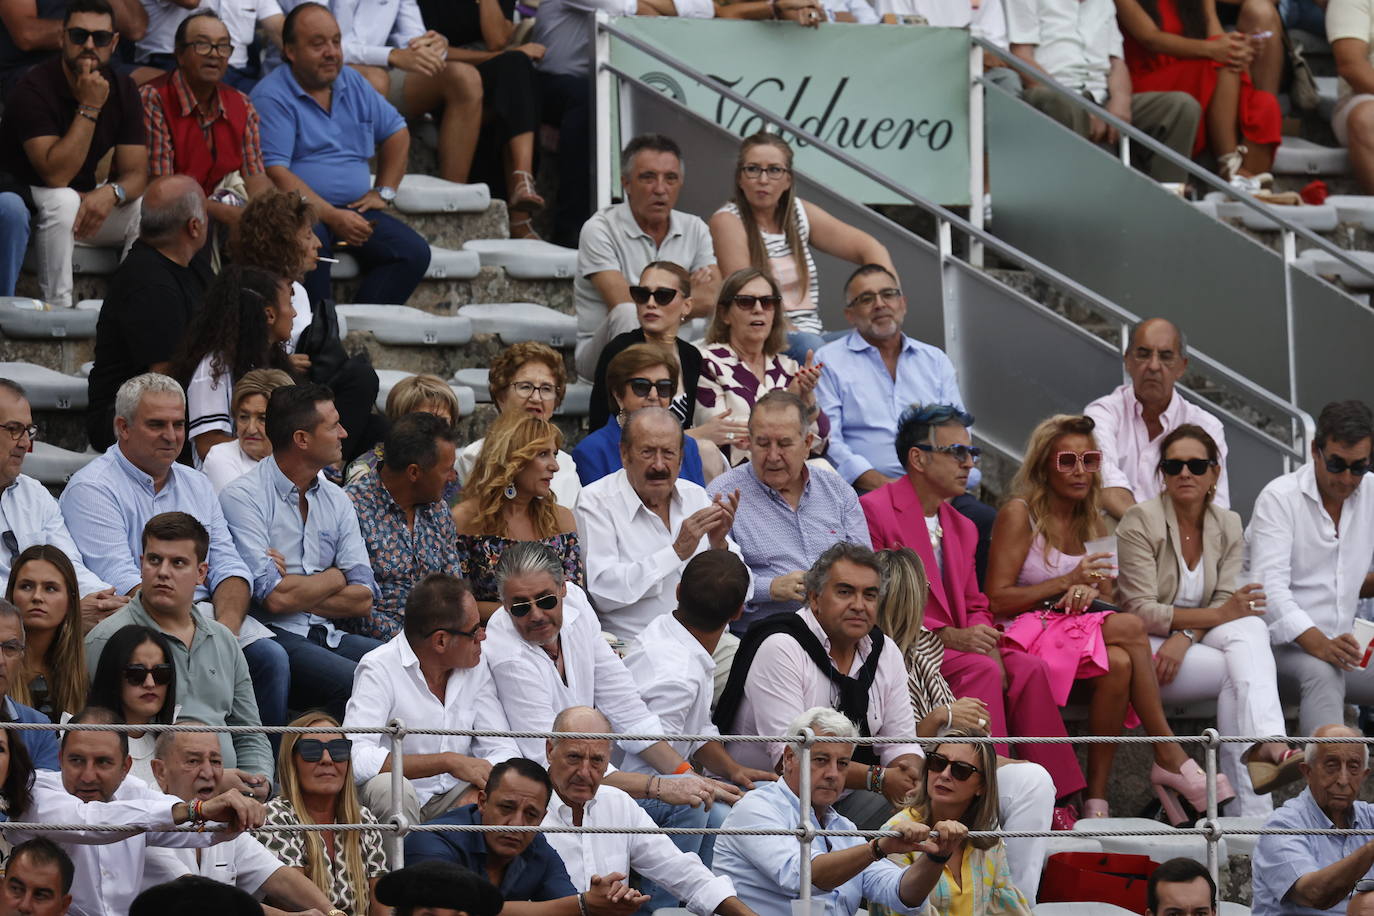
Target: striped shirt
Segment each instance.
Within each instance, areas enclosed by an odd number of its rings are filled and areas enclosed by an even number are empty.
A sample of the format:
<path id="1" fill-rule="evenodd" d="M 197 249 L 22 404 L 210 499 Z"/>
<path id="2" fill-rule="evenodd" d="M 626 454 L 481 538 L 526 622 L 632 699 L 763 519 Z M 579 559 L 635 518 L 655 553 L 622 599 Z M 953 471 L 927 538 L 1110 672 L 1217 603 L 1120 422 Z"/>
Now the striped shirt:
<path id="1" fill-rule="evenodd" d="M 796 330 L 820 333 L 823 329 L 818 311 L 819 293 L 818 274 L 809 245 L 809 223 L 802 200 L 793 197 L 801 248 L 804 254 L 807 277 L 807 288 L 804 295 L 800 288 L 800 278 L 785 233 L 760 232 L 770 264 L 768 269 L 781 288 L 788 319 Z M 740 213 L 736 204 L 732 200 L 719 209 L 739 218 Z"/>
<path id="2" fill-rule="evenodd" d="M 213 144 L 213 124 L 225 114 L 218 92 L 239 92 L 230 86 L 221 84 L 213 100 L 213 111 L 208 119 L 203 116 L 180 71 L 174 71 L 171 80 L 181 111 L 169 113 L 164 110 L 161 96 L 155 86 L 145 84 L 139 89 L 142 99 L 150 175 L 154 178 L 176 173 L 170 118 L 196 117 L 207 142 Z M 259 118 L 256 110 L 245 96 L 243 101 L 247 107 L 247 120 L 242 141 L 242 165 L 239 173 L 245 178 L 263 173 L 265 169 L 262 157 L 259 130 Z"/>

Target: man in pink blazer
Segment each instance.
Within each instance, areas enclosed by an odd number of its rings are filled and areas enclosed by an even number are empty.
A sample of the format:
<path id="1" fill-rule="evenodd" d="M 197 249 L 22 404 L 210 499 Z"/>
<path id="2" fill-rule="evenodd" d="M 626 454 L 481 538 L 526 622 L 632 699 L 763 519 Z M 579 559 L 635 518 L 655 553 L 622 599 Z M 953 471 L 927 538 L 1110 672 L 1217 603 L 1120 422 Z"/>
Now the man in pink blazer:
<path id="1" fill-rule="evenodd" d="M 908 409 L 900 419 L 896 443 L 906 475 L 861 497 L 860 502 L 867 519 L 874 550 L 907 546 L 921 557 L 931 586 L 923 617 L 925 627 L 937 633 L 946 648 L 941 670 L 956 697 L 971 696 L 982 700 L 988 711 L 988 729 L 992 735 L 1059 736 L 1067 734 L 1051 693 L 1044 661 L 1002 640 L 976 577 L 975 554 L 978 536 L 976 526 L 947 502 L 965 491 L 968 475 L 979 456 L 967 430 L 974 418 L 951 405 L 925 405 Z M 1043 765 L 1054 780 L 1057 797 L 1062 799 L 1086 787 L 1073 747 L 1067 744 L 1019 744 L 1017 756 Z"/>

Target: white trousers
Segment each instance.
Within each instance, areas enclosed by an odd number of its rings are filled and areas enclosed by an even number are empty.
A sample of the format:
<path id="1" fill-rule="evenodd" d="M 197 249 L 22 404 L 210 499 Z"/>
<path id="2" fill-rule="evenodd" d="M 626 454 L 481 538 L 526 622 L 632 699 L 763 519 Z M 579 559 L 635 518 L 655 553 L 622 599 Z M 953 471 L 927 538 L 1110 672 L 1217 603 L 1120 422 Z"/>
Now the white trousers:
<path id="1" fill-rule="evenodd" d="M 596 367 L 602 352 L 610 341 L 621 334 L 637 329 L 639 325 L 636 306 L 631 302 L 624 302 L 609 310 L 606 318 L 590 338 L 579 340 L 575 349 L 574 366 L 579 377 L 586 382 L 594 379 Z M 637 283 L 639 278 L 634 278 L 633 282 Z"/>
<path id="2" fill-rule="evenodd" d="M 1161 686 L 1161 699 L 1167 704 L 1186 704 L 1216 699 L 1218 730 L 1224 735 L 1285 735 L 1286 731 L 1279 694 L 1275 658 L 1269 643 L 1268 629 L 1262 617 L 1246 617 L 1208 630 L 1200 643 L 1189 648 L 1175 678 L 1170 684 Z M 1271 796 L 1255 794 L 1241 756 L 1249 749 L 1246 745 L 1231 743 L 1222 745 L 1219 757 L 1221 768 L 1235 789 L 1241 816 L 1265 816 L 1273 811 Z M 1151 636 L 1152 649 L 1157 650 L 1164 639 Z"/>
<path id="3" fill-rule="evenodd" d="M 1038 764 L 1024 761 L 1017 761 L 998 768 L 999 818 L 1003 829 L 1010 831 L 1049 831 L 1055 800 L 1055 787 L 1047 770 Z M 1048 843 L 1046 838 L 1005 839 L 1009 863 L 1015 884 L 1031 905 L 1035 904 Z"/>
<path id="4" fill-rule="evenodd" d="M 82 196 L 71 188 L 53 188 L 30 186 L 37 212 L 34 218 L 32 237 L 38 279 L 42 297 L 49 304 L 67 307 L 73 306 L 73 253 L 75 245 L 74 227 Z M 96 246 L 122 246 L 121 257 L 138 236 L 141 210 L 140 198 L 121 207 L 113 208 L 96 234 L 81 243 Z"/>

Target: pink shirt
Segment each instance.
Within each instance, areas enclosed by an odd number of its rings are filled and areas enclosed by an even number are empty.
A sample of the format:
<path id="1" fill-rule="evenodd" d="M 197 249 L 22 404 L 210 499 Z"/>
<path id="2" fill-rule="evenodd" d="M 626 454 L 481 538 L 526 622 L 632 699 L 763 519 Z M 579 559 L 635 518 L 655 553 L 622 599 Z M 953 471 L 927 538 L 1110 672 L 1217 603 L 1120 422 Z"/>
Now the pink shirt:
<path id="1" fill-rule="evenodd" d="M 1153 499 L 1163 491 L 1162 479 L 1157 468 L 1160 459 L 1158 444 L 1168 432 L 1184 424 L 1197 425 L 1207 431 L 1216 442 L 1220 453 L 1221 470 L 1215 497 L 1216 505 L 1229 509 L 1229 492 L 1226 465 L 1227 448 L 1222 424 L 1213 415 L 1176 394 L 1160 418 L 1162 432 L 1157 439 L 1151 441 L 1143 416 L 1143 407 L 1135 396 L 1132 384 L 1128 383 L 1089 404 L 1083 412 L 1096 423 L 1094 434 L 1103 456 L 1102 486 L 1129 489 L 1138 503 Z"/>
<path id="2" fill-rule="evenodd" d="M 839 693 L 798 642 L 788 634 L 774 634 L 761 643 L 747 676 L 743 701 L 729 734 L 781 736 L 796 717 L 814 706 L 835 707 Z M 869 733 L 876 737 L 915 737 L 916 723 L 907 685 L 908 672 L 897 646 L 890 640 L 885 640 L 870 695 L 868 714 Z M 730 742 L 726 748 L 734 759 L 744 765 L 772 771 L 782 754 L 783 744 Z M 876 745 L 877 755 L 884 765 L 905 754 L 924 755 L 918 743 Z M 831 643 L 808 606 L 797 611 L 828 652 Z M 872 648 L 872 640 L 867 636 L 860 642 L 848 675 L 856 676 Z"/>

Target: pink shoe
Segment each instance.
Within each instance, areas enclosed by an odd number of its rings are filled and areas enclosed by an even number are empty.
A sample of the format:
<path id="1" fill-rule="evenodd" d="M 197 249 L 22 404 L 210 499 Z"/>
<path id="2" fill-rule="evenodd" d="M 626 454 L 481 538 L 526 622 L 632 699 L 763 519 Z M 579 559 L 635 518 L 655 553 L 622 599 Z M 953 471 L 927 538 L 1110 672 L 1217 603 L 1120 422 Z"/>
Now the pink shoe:
<path id="1" fill-rule="evenodd" d="M 1051 829 L 1055 831 L 1071 831 L 1079 818 L 1077 810 L 1073 805 L 1067 804 L 1060 806 L 1056 806 L 1053 810 L 1051 824 Z"/>
<path id="2" fill-rule="evenodd" d="M 1206 774 L 1196 762 L 1190 759 L 1183 764 L 1178 773 L 1171 773 L 1156 763 L 1152 766 L 1150 778 L 1170 823 L 1177 827 L 1186 824 L 1188 819 L 1179 802 L 1179 796 L 1185 797 L 1196 811 L 1205 813 L 1207 809 L 1207 795 Z M 1218 805 L 1230 800 L 1236 795 L 1225 775 L 1218 773 L 1217 781 Z"/>

